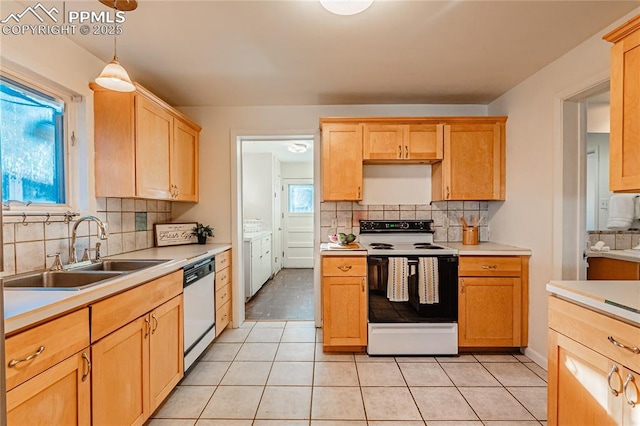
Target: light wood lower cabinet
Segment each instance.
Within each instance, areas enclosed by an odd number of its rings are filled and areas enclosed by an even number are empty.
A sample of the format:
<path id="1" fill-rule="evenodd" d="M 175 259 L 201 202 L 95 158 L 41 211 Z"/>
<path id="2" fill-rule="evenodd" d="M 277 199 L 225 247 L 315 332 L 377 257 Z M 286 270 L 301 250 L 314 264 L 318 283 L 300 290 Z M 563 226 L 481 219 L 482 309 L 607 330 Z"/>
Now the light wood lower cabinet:
<path id="1" fill-rule="evenodd" d="M 325 256 L 322 260 L 322 302 L 323 324 L 323 347 L 325 351 L 347 350 L 361 348 L 367 345 L 366 257 L 354 256 Z"/>
<path id="2" fill-rule="evenodd" d="M 640 280 L 640 263 L 615 259 L 595 257 L 588 258 L 587 279 L 590 280 Z"/>
<path id="3" fill-rule="evenodd" d="M 631 326 L 554 297 L 549 297 L 549 361 L 548 420 L 549 425 L 601 426 L 612 425 L 640 425 L 639 385 L 640 377 L 639 371 L 640 360 L 633 360 L 640 356 L 629 351 L 615 346 L 609 341 L 608 336 L 631 346 L 640 346 L 640 330 Z"/>
<path id="4" fill-rule="evenodd" d="M 227 326 L 231 320 L 231 303 L 232 295 L 231 264 L 231 249 L 215 256 L 216 278 L 215 277 L 216 316 L 215 322 L 216 332 L 216 338 Z"/>
<path id="5" fill-rule="evenodd" d="M 93 421 L 95 425 L 142 425 L 183 376 L 183 303 L 181 294 L 160 306 L 151 312 L 131 322 L 92 345 L 93 373 L 92 399 Z"/>
<path id="6" fill-rule="evenodd" d="M 85 350 L 78 353 L 57 364 L 7 392 L 7 426 L 58 425 L 91 425 L 91 393 L 89 374 L 90 370 L 89 351 Z"/>
<path id="7" fill-rule="evenodd" d="M 528 335 L 528 256 L 460 256 L 459 265 L 458 323 L 459 329 L 459 347 L 518 347 L 527 345 Z"/>

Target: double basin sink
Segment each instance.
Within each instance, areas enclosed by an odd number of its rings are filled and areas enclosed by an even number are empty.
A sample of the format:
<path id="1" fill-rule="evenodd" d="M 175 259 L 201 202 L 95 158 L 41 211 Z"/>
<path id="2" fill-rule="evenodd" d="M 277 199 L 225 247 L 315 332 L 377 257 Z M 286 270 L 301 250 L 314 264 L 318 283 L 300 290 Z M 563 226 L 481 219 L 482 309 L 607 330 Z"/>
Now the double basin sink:
<path id="1" fill-rule="evenodd" d="M 25 289 L 30 290 L 39 289 L 62 290 L 81 290 L 102 283 L 107 280 L 119 277 L 125 274 L 148 268 L 166 262 L 165 260 L 104 260 L 96 262 L 83 262 L 67 270 L 59 271 L 49 271 L 28 273 L 4 278 L 4 289 Z"/>

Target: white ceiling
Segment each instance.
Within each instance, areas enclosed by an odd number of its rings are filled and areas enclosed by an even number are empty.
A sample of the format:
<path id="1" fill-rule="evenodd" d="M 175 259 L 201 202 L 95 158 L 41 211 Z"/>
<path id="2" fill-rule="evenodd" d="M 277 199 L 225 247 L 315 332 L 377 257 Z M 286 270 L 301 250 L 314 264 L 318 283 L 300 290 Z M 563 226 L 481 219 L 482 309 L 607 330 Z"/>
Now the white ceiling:
<path id="1" fill-rule="evenodd" d="M 271 153 L 281 162 L 300 162 L 309 163 L 313 162 L 313 140 L 309 139 L 310 140 L 296 140 L 282 141 L 276 140 L 244 141 L 242 143 L 242 154 Z M 302 153 L 293 153 L 287 148 L 293 143 L 301 143 L 307 145 L 308 149 Z"/>
<path id="2" fill-rule="evenodd" d="M 344 104 L 489 103 L 544 66 L 640 5 L 640 1 L 524 1 L 482 1 L 376 0 L 368 10 L 356 16 L 338 16 L 327 12 L 316 0 L 260 1 L 174 1 L 140 0 L 138 9 L 127 14 L 123 33 L 118 40 L 118 56 L 133 78 L 174 105 L 304 105 Z M 78 33 L 71 39 L 107 62 L 112 57 L 113 39 L 107 36 L 85 36 Z M 99 10 L 105 7 L 96 0 L 86 3 L 88 9 Z"/>

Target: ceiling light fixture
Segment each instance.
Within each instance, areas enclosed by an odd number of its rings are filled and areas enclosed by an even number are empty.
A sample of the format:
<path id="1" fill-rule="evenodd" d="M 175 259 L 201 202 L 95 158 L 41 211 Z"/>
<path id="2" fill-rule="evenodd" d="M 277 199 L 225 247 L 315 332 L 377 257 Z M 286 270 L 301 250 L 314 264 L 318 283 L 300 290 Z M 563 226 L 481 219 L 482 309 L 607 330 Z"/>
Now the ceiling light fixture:
<path id="1" fill-rule="evenodd" d="M 98 85 L 111 90 L 121 92 L 132 92 L 136 90 L 126 70 L 119 64 L 117 56 L 117 32 L 114 32 L 114 55 L 112 61 L 106 65 L 100 75 L 94 80 Z M 114 0 L 113 3 L 114 12 L 120 9 L 123 10 L 134 10 L 138 3 L 134 1 L 122 1 Z M 99 0 L 103 3 L 107 4 L 106 0 Z M 135 7 L 131 5 L 135 3 Z M 120 2 L 122 5 L 118 6 Z"/>
<path id="2" fill-rule="evenodd" d="M 339 15 L 354 15 L 362 12 L 372 5 L 373 0 L 320 0 L 321 5 L 327 10 L 332 13 Z"/>
<path id="3" fill-rule="evenodd" d="M 288 145 L 288 150 L 293 153 L 303 153 L 307 151 L 308 147 L 305 143 L 299 143 L 295 142 L 297 143 L 292 143 Z"/>

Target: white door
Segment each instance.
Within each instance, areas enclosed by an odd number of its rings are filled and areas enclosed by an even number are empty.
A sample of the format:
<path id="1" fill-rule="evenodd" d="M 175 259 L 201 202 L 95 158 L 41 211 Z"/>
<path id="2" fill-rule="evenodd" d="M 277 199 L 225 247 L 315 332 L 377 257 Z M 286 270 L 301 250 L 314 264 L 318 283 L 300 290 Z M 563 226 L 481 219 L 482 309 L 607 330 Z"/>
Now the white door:
<path id="1" fill-rule="evenodd" d="M 284 187 L 283 203 L 284 219 L 284 249 L 283 268 L 313 268 L 314 264 L 313 253 L 313 208 L 314 192 L 313 179 L 283 179 Z"/>
<path id="2" fill-rule="evenodd" d="M 282 267 L 283 261 L 283 248 L 282 244 L 283 236 L 282 194 L 281 163 L 274 156 L 274 201 L 273 206 L 274 210 L 273 215 L 273 246 L 272 256 L 273 262 L 272 273 L 274 275 L 278 273 Z"/>

